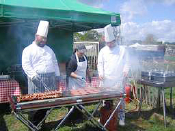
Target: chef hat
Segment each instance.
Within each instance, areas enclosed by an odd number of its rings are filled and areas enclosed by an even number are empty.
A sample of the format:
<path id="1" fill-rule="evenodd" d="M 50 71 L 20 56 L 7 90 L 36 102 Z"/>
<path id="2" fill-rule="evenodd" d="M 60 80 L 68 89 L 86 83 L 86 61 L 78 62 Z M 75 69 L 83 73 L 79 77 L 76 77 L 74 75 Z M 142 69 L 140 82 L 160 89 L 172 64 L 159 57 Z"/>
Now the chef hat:
<path id="1" fill-rule="evenodd" d="M 47 37 L 49 27 L 49 23 L 50 22 L 41 20 L 38 27 L 36 35 L 43 36 L 43 37 Z"/>
<path id="2" fill-rule="evenodd" d="M 110 42 L 114 40 L 115 40 L 114 31 L 112 26 L 111 25 L 111 24 L 108 25 L 104 27 L 105 40 L 106 42 Z"/>

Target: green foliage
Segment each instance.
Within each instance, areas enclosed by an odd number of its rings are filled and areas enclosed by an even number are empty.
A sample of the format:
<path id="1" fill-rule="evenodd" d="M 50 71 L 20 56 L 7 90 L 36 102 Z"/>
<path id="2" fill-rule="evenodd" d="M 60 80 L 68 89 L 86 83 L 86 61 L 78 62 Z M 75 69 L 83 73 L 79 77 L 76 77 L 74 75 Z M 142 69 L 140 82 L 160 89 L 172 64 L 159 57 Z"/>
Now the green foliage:
<path id="1" fill-rule="evenodd" d="M 75 42 L 80 41 L 99 41 L 101 39 L 102 35 L 100 34 L 95 30 L 88 30 L 90 31 L 86 31 L 79 33 L 74 33 L 74 40 Z"/>

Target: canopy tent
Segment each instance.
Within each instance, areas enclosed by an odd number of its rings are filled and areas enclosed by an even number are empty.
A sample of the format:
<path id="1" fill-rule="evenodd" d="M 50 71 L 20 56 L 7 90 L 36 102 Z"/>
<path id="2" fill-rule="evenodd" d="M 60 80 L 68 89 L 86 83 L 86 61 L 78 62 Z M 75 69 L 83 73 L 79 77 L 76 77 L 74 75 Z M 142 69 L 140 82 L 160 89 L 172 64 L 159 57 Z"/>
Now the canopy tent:
<path id="1" fill-rule="evenodd" d="M 120 19 L 120 15 L 115 13 L 104 11 L 100 9 L 89 6 L 79 2 L 76 0 L 0 0 L 0 26 L 7 26 L 13 24 L 20 24 L 25 26 L 29 26 L 33 25 L 33 27 L 36 27 L 38 23 L 38 20 L 43 19 L 49 20 L 50 21 L 51 29 L 55 27 L 75 32 L 79 31 L 88 30 L 96 28 L 101 28 L 108 24 L 112 23 L 116 25 L 116 26 L 120 25 L 121 21 Z"/>

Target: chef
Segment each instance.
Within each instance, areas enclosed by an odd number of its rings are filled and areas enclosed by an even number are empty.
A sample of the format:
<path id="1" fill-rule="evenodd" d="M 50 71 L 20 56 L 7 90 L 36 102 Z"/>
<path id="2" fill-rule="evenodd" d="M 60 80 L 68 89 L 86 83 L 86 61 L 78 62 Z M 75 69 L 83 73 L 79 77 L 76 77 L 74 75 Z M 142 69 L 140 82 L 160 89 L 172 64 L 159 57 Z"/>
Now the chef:
<path id="1" fill-rule="evenodd" d="M 88 65 L 87 58 L 84 54 L 86 51 L 86 49 L 84 45 L 78 45 L 75 50 L 75 51 L 71 57 L 68 63 L 67 64 L 67 68 L 66 66 L 67 72 L 68 84 L 68 88 L 71 89 L 73 89 L 84 88 L 86 83 L 86 76 L 88 77 L 89 81 L 91 81 L 90 72 L 89 74 Z"/>
<path id="2" fill-rule="evenodd" d="M 28 93 L 30 94 L 43 92 L 47 91 L 54 90 L 58 89 L 58 85 L 60 73 L 57 60 L 55 55 L 52 49 L 46 45 L 47 40 L 47 36 L 49 27 L 49 23 L 50 22 L 41 20 L 38 27 L 37 32 L 35 36 L 35 40 L 28 46 L 23 50 L 22 57 L 22 65 L 23 69 L 26 74 L 28 78 Z M 35 125 L 37 125 L 42 119 L 45 116 L 46 112 L 45 110 L 40 110 L 36 112 L 33 112 L 33 115 L 31 116 Z"/>
<path id="3" fill-rule="evenodd" d="M 72 89 L 77 90 L 75 89 L 85 88 L 86 84 L 86 75 L 88 78 L 89 82 L 91 82 L 91 79 L 88 67 L 88 63 L 87 58 L 84 53 L 86 52 L 86 47 L 83 45 L 78 45 L 75 50 L 70 59 L 67 63 L 66 65 L 67 81 L 67 90 L 71 90 Z M 79 120 L 82 120 L 83 116 L 83 115 L 79 110 L 75 108 L 69 117 L 68 120 L 72 122 L 75 122 Z"/>
<path id="4" fill-rule="evenodd" d="M 124 93 L 124 88 L 123 81 L 127 75 L 129 70 L 129 65 L 127 61 L 127 57 L 125 48 L 121 46 L 117 45 L 116 37 L 115 37 L 113 28 L 111 25 L 107 25 L 104 29 L 105 38 L 106 46 L 101 49 L 99 53 L 98 60 L 98 64 L 97 66 L 98 70 L 99 78 L 101 81 L 100 86 L 106 88 L 106 89 L 110 89 L 111 88 L 116 90 L 120 93 Z M 124 112 L 125 105 L 123 100 L 122 99 L 121 109 L 120 107 L 119 116 L 119 124 L 124 126 L 125 124 L 125 110 Z"/>

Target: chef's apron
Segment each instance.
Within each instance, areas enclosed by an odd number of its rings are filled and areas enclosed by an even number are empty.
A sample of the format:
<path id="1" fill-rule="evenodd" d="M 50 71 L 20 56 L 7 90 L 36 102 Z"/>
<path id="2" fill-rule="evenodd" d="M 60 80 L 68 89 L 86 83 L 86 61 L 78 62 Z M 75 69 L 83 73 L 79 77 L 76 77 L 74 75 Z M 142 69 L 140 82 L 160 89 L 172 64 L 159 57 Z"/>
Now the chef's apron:
<path id="1" fill-rule="evenodd" d="M 44 92 L 49 90 L 51 90 L 49 91 L 58 89 L 56 85 L 55 73 L 53 72 L 51 73 L 38 73 L 38 74 L 41 79 L 41 81 L 32 81 L 29 77 L 28 80 L 28 94 L 39 93 Z M 34 125 L 38 125 L 39 122 L 45 117 L 47 110 L 48 109 L 40 109 L 42 110 L 33 111 L 29 112 L 28 118 Z M 45 89 L 45 85 L 46 87 L 48 89 Z"/>
<path id="2" fill-rule="evenodd" d="M 77 62 L 77 68 L 75 72 L 75 74 L 79 75 L 77 76 L 83 76 L 81 77 L 86 78 L 87 63 L 87 60 L 85 56 L 83 56 L 85 60 L 85 61 L 80 62 L 78 57 L 76 52 L 75 54 Z M 75 78 L 74 78 L 70 76 L 69 79 L 69 89 L 77 89 L 83 87 L 81 88 L 85 87 L 85 83 L 86 85 L 85 81 Z"/>
<path id="3" fill-rule="evenodd" d="M 32 81 L 29 77 L 28 80 L 28 94 L 39 93 L 44 92 L 50 90 L 50 91 L 52 90 L 56 90 L 58 89 L 56 85 L 55 73 L 53 72 L 49 73 L 40 73 L 38 74 L 41 79 L 41 81 L 34 81 L 36 82 Z"/>

